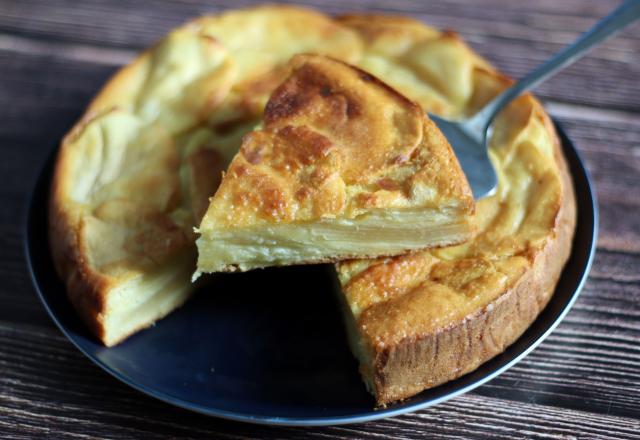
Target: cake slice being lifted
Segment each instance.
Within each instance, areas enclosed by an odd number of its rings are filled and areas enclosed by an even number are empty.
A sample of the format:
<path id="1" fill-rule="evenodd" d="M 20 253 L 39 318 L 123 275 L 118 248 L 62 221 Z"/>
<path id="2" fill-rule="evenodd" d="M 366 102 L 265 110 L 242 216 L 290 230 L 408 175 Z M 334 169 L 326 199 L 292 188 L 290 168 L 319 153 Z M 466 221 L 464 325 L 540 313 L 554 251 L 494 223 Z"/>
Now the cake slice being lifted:
<path id="1" fill-rule="evenodd" d="M 343 259 L 402 254 L 409 251 L 458 243 L 471 238 L 474 203 L 468 183 L 446 139 L 420 107 L 368 73 L 340 61 L 318 55 L 298 55 L 291 60 L 291 75 L 272 93 L 265 110 L 263 124 L 245 137 L 206 213 L 199 228 L 197 273 L 254 269 L 267 266 L 334 261 Z"/>

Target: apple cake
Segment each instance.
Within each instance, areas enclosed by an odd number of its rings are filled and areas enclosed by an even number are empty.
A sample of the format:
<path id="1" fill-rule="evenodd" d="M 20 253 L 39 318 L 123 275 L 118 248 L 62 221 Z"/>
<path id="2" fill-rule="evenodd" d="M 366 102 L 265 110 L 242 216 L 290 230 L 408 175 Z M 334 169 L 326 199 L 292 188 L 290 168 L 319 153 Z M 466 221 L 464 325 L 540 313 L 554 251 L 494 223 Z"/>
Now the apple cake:
<path id="1" fill-rule="evenodd" d="M 50 242 L 56 268 L 78 313 L 104 345 L 112 345 L 155 321 L 183 303 L 193 289 L 189 279 L 196 267 L 195 225 L 199 224 L 229 162 L 238 152 L 243 136 L 256 128 L 272 91 L 289 76 L 288 60 L 297 53 L 316 53 L 345 61 L 382 80 L 427 111 L 450 118 L 468 117 L 511 83 L 450 32 L 440 32 L 409 18 L 389 16 L 346 16 L 335 19 L 298 7 L 266 6 L 201 18 L 182 26 L 115 75 L 102 90 L 79 122 L 63 140 L 56 164 L 50 200 Z M 463 375 L 504 350 L 523 333 L 549 301 L 570 251 L 575 224 L 575 201 L 570 177 L 551 121 L 538 101 L 528 94 L 512 102 L 494 122 L 489 154 L 500 178 L 497 193 L 477 203 L 473 225 L 477 235 L 462 244 L 397 256 L 343 261 L 335 264 L 349 340 L 366 385 L 381 406 Z"/>

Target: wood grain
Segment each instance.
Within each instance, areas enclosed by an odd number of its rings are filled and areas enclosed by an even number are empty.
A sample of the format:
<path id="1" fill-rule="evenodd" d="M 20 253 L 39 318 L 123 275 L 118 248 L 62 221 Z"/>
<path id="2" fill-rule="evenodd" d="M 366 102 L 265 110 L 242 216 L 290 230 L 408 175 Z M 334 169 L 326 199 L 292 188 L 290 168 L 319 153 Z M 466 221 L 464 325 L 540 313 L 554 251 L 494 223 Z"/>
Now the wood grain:
<path id="1" fill-rule="evenodd" d="M 109 430 L 106 438 L 178 436 L 182 438 L 196 438 L 214 433 L 221 438 L 239 438 L 255 435 L 257 427 L 221 421 L 173 408 L 133 391 L 109 377 L 75 351 L 68 349 L 69 342 L 41 328 L 20 324 L 11 326 L 0 326 L 0 344 L 5 347 L 0 356 L 0 365 L 20 365 L 20 368 L 8 368 L 0 381 L 0 409 L 7 412 L 7 422 L 21 426 L 32 435 L 47 434 L 59 439 L 93 435 L 103 436 Z M 604 395 L 606 411 L 594 413 L 550 405 L 550 395 L 562 396 L 561 392 L 553 390 L 553 378 L 562 381 L 561 370 L 536 383 L 529 383 L 526 378 L 540 375 L 541 370 L 533 366 L 545 363 L 538 357 L 540 350 L 490 384 L 491 388 L 481 387 L 482 392 L 466 395 L 425 411 L 369 424 L 309 430 L 259 427 L 260 438 L 346 438 L 356 434 L 374 438 L 391 432 L 400 437 L 419 438 L 426 435 L 437 438 L 445 438 L 451 435 L 511 437 L 524 434 L 550 436 L 580 434 L 592 436 L 621 436 L 638 439 L 640 422 L 632 416 L 609 416 L 614 408 L 611 397 Z M 539 390 L 523 399 L 506 398 L 500 394 L 501 389 L 512 388 L 514 381 L 522 383 L 523 392 L 530 388 Z M 574 372 L 570 377 L 574 379 L 580 375 L 580 361 L 561 367 Z M 33 376 L 47 370 L 47 375 L 34 382 Z M 563 335 L 549 339 L 561 344 Z M 41 340 L 49 337 L 49 343 L 43 348 Z M 108 399 L 95 399 L 96 395 L 108 395 Z M 527 369 L 533 369 L 535 374 L 527 375 Z M 601 396 L 591 398 L 596 404 Z"/>
<path id="2" fill-rule="evenodd" d="M 640 127 L 640 28 L 637 24 L 540 88 L 539 94 L 576 143 L 596 183 L 601 216 L 598 252 L 586 288 L 565 320 L 541 346 L 510 370 L 473 392 L 427 410 L 395 418 L 358 425 L 312 429 L 258 427 L 214 419 L 174 408 L 129 389 L 86 360 L 56 329 L 37 300 L 27 274 L 22 249 L 23 212 L 30 187 L 44 159 L 102 83 L 117 68 L 172 27 L 200 14 L 250 3 L 246 1 L 149 0 L 116 2 L 102 1 L 0 0 L 0 141 L 2 148 L 0 198 L 0 412 L 0 439 L 41 438 L 72 439 L 83 438 L 383 438 L 640 438 Z M 618 2 L 595 0 L 540 0 L 531 2 L 444 0 L 426 3 L 419 1 L 312 0 L 307 3 L 333 13 L 368 10 L 407 13 L 436 26 L 455 29 L 481 53 L 507 73 L 518 77 L 553 53 L 612 9 Z"/>
<path id="3" fill-rule="evenodd" d="M 495 0 L 476 2 L 455 1 L 433 2 L 427 7 L 419 1 L 380 2 L 328 0 L 307 2 L 311 5 L 331 13 L 341 13 L 366 10 L 409 14 L 437 27 L 456 29 L 475 49 L 493 62 L 507 74 L 520 77 L 562 47 L 570 42 L 602 16 L 611 10 L 615 2 L 604 2 L 595 0 L 548 3 L 531 2 L 524 11 L 519 3 Z M 141 48 L 152 44 L 169 29 L 195 16 L 218 11 L 225 8 L 245 6 L 252 3 L 247 1 L 224 0 L 213 3 L 184 1 L 180 2 L 146 0 L 127 3 L 127 7 L 115 8 L 102 1 L 84 1 L 80 7 L 73 2 L 51 2 L 47 0 L 29 0 L 17 2 L 2 0 L 0 8 L 9 12 L 0 15 L 0 32 L 27 36 L 31 38 L 121 48 Z M 640 66 L 633 62 L 634 54 L 640 52 L 640 27 L 636 25 L 617 38 L 596 49 L 591 56 L 579 62 L 539 88 L 538 93 L 543 97 L 552 97 L 570 102 L 636 111 L 640 109 Z M 611 87 L 611 76 L 616 77 L 616 87 Z M 589 97 L 584 99 L 587 89 Z"/>

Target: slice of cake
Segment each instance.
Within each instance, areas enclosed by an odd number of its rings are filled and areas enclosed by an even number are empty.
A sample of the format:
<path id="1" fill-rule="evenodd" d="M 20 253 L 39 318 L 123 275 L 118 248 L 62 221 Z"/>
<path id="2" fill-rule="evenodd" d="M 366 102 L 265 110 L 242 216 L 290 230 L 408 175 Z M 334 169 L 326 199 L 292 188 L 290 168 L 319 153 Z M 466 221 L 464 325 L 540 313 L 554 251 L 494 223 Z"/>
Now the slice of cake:
<path id="1" fill-rule="evenodd" d="M 198 272 L 245 270 L 269 266 L 334 261 L 349 258 L 395 255 L 415 250 L 458 243 L 471 238 L 474 203 L 468 183 L 446 139 L 418 106 L 373 76 L 343 62 L 319 55 L 298 55 L 291 60 L 291 76 L 274 91 L 267 103 L 262 126 L 246 135 L 200 225 Z"/>

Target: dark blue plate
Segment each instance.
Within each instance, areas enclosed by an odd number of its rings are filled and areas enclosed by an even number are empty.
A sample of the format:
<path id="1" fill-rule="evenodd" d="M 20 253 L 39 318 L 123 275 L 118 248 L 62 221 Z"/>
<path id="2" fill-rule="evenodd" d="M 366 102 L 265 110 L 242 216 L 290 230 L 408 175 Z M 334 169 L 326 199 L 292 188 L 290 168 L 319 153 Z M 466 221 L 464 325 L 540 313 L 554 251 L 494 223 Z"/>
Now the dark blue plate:
<path id="1" fill-rule="evenodd" d="M 243 274 L 219 275 L 183 307 L 153 327 L 135 335 L 120 345 L 107 349 L 96 342 L 78 319 L 65 295 L 65 288 L 55 273 L 47 245 L 47 201 L 53 158 L 48 161 L 36 184 L 29 208 L 26 229 L 26 252 L 31 275 L 40 299 L 62 332 L 92 361 L 123 382 L 149 395 L 178 406 L 214 416 L 246 422 L 286 425 L 325 425 L 361 422 L 397 415 L 431 406 L 477 387 L 514 365 L 542 341 L 563 318 L 579 294 L 589 270 L 595 249 L 598 220 L 597 205 L 589 178 L 578 153 L 563 131 L 558 128 L 576 189 L 578 212 L 578 222 L 572 254 L 550 303 L 529 329 L 508 349 L 470 374 L 384 409 L 374 410 L 374 399 L 366 392 L 358 373 L 358 367 L 348 348 L 332 285 L 329 267 L 320 265 L 261 270 Z"/>

